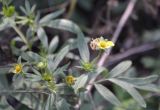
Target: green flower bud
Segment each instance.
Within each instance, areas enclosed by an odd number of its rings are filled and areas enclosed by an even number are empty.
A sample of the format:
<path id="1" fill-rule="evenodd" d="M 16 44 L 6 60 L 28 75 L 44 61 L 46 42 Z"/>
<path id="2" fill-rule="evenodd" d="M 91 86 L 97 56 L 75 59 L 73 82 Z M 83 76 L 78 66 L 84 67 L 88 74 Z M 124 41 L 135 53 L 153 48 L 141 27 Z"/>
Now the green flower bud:
<path id="1" fill-rule="evenodd" d="M 50 82 L 52 82 L 53 78 L 52 78 L 51 74 L 47 73 L 45 73 L 42 75 L 43 79 L 44 80 Z"/>
<path id="2" fill-rule="evenodd" d="M 85 71 L 90 72 L 94 70 L 95 69 L 93 64 L 89 62 L 82 62 L 82 67 Z"/>
<path id="3" fill-rule="evenodd" d="M 42 69 L 46 67 L 46 63 L 44 62 L 39 62 L 37 65 L 38 68 Z"/>
<path id="4" fill-rule="evenodd" d="M 42 76 L 43 80 L 46 81 L 48 88 L 50 91 L 55 93 L 56 91 L 56 85 L 54 79 L 51 74 L 47 73 L 44 73 Z"/>
<path id="5" fill-rule="evenodd" d="M 13 6 L 5 7 L 5 5 L 2 9 L 2 12 L 5 17 L 10 17 L 14 15 L 15 11 L 15 7 Z"/>

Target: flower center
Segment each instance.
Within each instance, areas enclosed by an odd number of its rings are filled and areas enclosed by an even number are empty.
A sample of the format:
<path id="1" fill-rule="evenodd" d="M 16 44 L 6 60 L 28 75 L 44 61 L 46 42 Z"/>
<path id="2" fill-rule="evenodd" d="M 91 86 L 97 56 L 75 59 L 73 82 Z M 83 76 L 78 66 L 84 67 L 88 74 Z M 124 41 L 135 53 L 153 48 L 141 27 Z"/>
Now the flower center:
<path id="1" fill-rule="evenodd" d="M 66 82 L 69 86 L 70 85 L 74 84 L 75 80 L 76 79 L 72 76 L 67 76 L 66 78 Z"/>
<path id="2" fill-rule="evenodd" d="M 16 73 L 20 73 L 22 70 L 22 66 L 20 65 L 16 65 L 15 68 Z"/>
<path id="3" fill-rule="evenodd" d="M 100 41 L 100 47 L 105 48 L 106 48 L 107 44 L 105 41 Z"/>

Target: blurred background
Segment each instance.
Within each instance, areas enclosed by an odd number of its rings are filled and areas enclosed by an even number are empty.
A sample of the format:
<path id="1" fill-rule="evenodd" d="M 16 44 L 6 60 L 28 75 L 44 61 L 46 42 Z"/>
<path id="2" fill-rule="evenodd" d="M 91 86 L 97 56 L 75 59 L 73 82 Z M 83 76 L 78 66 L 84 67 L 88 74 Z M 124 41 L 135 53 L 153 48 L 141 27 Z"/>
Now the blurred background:
<path id="1" fill-rule="evenodd" d="M 36 4 L 37 8 L 35 9 L 40 12 L 42 16 L 55 11 L 63 8 L 66 9 L 65 13 L 58 18 L 62 18 L 69 19 L 78 24 L 87 37 L 94 38 L 102 36 L 107 39 L 112 40 L 113 37 L 117 36 L 116 46 L 113 49 L 111 54 L 107 60 L 104 65 L 110 69 L 117 64 L 117 63 L 126 59 L 129 59 L 133 61 L 132 74 L 134 76 L 145 76 L 149 75 L 154 74 L 160 75 L 160 0 L 30 0 L 30 4 Z M 141 92 L 145 98 L 147 103 L 147 109 L 140 108 L 130 96 L 117 86 L 113 87 L 113 85 L 111 88 L 122 102 L 124 107 L 128 110 L 160 110 L 160 94 L 153 93 Z M 0 33 L 0 66 L 15 62 L 16 61 L 11 51 L 10 46 L 10 42 L 16 33 L 12 29 L 8 29 Z M 71 33 L 58 30 L 52 29 L 47 28 L 46 30 L 49 37 L 52 38 L 52 36 L 59 35 L 61 41 L 59 45 L 64 44 L 65 40 L 73 36 Z M 101 97 L 97 92 L 95 96 L 97 102 L 101 108 L 98 110 L 124 110 L 124 109 L 116 107 L 105 101 Z M 14 0 L 13 3 L 19 11 L 19 5 L 24 5 L 24 0 Z M 91 58 L 96 57 L 97 53 L 91 50 Z M 155 82 L 160 86 L 160 79 Z M 119 32 L 115 31 L 119 29 Z M 85 104 L 83 109 L 81 110 L 85 109 Z"/>

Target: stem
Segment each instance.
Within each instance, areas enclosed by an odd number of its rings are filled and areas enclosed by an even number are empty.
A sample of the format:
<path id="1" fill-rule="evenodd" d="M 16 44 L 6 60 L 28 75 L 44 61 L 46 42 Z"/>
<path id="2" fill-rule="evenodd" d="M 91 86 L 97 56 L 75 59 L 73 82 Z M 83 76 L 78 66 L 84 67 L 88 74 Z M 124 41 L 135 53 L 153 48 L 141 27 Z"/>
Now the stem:
<path id="1" fill-rule="evenodd" d="M 29 49 L 30 47 L 29 43 L 24 35 L 19 28 L 15 25 L 13 25 L 12 28 L 16 31 L 19 36 L 28 47 Z"/>
<path id="2" fill-rule="evenodd" d="M 71 0 L 71 5 L 70 3 L 69 11 L 67 17 L 68 18 L 70 18 L 74 11 L 76 4 L 77 0 Z"/>
<path id="3" fill-rule="evenodd" d="M 96 58 L 94 59 L 93 60 L 91 63 L 96 64 L 101 56 L 101 55 L 103 51 L 104 50 L 100 50 Z"/>
<path id="4" fill-rule="evenodd" d="M 134 8 L 137 0 L 130 0 L 130 1 L 127 7 L 120 20 L 115 31 L 113 35 L 113 36 L 112 40 L 111 38 L 112 42 L 116 43 L 117 40 L 121 32 L 127 21 L 131 15 Z M 111 48 L 106 51 L 108 52 L 104 52 L 99 61 L 97 65 L 99 66 L 103 66 L 104 63 L 110 54 L 112 49 L 113 48 Z"/>
<path id="5" fill-rule="evenodd" d="M 119 36 L 119 35 L 121 32 L 129 17 L 130 17 L 135 5 L 137 0 L 130 0 L 130 1 L 127 7 L 120 20 L 118 24 L 115 32 L 114 33 L 112 40 L 115 44 L 117 40 Z M 111 48 L 106 51 L 108 52 L 104 52 L 98 62 L 97 65 L 98 66 L 100 67 L 103 66 L 104 63 L 110 54 L 110 53 L 112 49 L 113 48 Z M 96 74 L 89 82 L 89 84 L 93 84 L 96 80 L 99 75 L 100 74 Z M 87 85 L 86 90 L 87 88 L 86 94 L 90 93 L 91 89 L 92 89 L 93 85 Z M 80 108 L 80 104 L 82 103 L 79 103 L 75 106 L 78 108 Z"/>
<path id="6" fill-rule="evenodd" d="M 135 55 L 143 54 L 145 52 L 151 51 L 151 50 L 159 48 L 160 44 L 159 45 L 160 40 L 158 40 L 154 42 L 148 42 L 150 43 L 143 44 L 139 46 L 131 48 L 122 53 L 119 53 L 115 55 L 110 56 L 108 62 L 110 63 L 106 64 L 108 63 L 104 63 L 104 65 L 105 67 L 110 65 L 111 63 L 111 65 L 117 62 L 132 56 L 134 55 L 135 58 L 137 56 Z"/>
<path id="7" fill-rule="evenodd" d="M 42 94 L 51 95 L 49 93 L 42 91 L 30 91 L 20 90 L 16 91 L 8 90 L 2 90 L 1 92 L 0 90 L 0 94 L 7 93 L 37 93 Z"/>
<path id="8" fill-rule="evenodd" d="M 113 36 L 112 41 L 115 43 L 117 40 L 121 31 L 124 26 L 126 22 L 130 16 L 133 10 L 137 0 L 130 0 L 130 1 L 125 11 L 120 20 L 116 30 Z M 106 51 L 108 52 L 104 52 L 101 57 L 98 63 L 97 62 L 97 66 L 103 66 L 104 63 L 110 54 L 110 53 L 112 49 L 113 48 L 111 48 Z M 89 83 L 93 83 L 99 75 L 100 74 L 96 74 L 94 78 L 91 79 Z M 92 87 L 94 86 L 92 85 L 88 85 L 87 88 L 88 92 L 91 91 Z"/>

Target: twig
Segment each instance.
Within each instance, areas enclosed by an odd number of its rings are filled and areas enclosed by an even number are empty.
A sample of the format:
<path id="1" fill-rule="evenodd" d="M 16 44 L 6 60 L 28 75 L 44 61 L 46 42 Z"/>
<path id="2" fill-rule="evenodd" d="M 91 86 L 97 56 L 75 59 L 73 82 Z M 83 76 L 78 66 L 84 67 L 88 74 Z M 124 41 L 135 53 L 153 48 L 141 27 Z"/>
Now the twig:
<path id="1" fill-rule="evenodd" d="M 75 106 L 74 109 L 76 110 L 80 110 L 80 105 L 82 104 L 81 100 L 78 100 L 78 102 Z"/>
<path id="2" fill-rule="evenodd" d="M 108 59 L 108 62 L 103 64 L 105 65 L 104 66 L 108 65 L 109 63 L 109 65 L 112 64 L 121 60 L 129 57 L 136 54 L 140 54 L 145 52 L 148 51 L 158 48 L 159 48 L 160 44 L 159 43 L 160 41 L 155 41 L 157 42 L 152 42 L 144 44 L 141 45 L 127 50 L 125 52 L 110 56 Z"/>
<path id="3" fill-rule="evenodd" d="M 98 25 L 100 21 L 100 17 L 102 16 L 103 12 L 105 9 L 105 7 L 103 7 L 99 10 L 101 11 L 96 12 L 96 15 L 94 21 L 95 21 L 93 27 L 92 25 L 92 29 L 90 30 L 88 30 L 89 35 L 90 34 L 92 34 L 96 31 L 94 30 L 97 30 L 97 25 Z"/>
<path id="4" fill-rule="evenodd" d="M 116 30 L 113 36 L 112 41 L 115 43 L 117 40 L 119 35 L 127 20 L 131 14 L 132 11 L 136 2 L 136 0 L 130 0 L 130 1 L 124 13 L 121 18 Z M 110 49 L 108 49 L 106 53 L 105 51 L 97 64 L 97 66 L 103 66 L 104 63 L 106 59 L 109 55 L 112 49 L 111 47 Z M 89 83 L 91 83 L 91 84 L 95 81 L 98 76 L 98 74 L 93 78 L 91 79 Z M 91 91 L 93 85 L 88 85 L 87 88 L 88 91 Z"/>
<path id="5" fill-rule="evenodd" d="M 78 0 L 70 0 L 70 5 L 68 13 L 66 17 L 66 18 L 70 18 L 72 15 L 74 11 L 77 1 Z"/>
<path id="6" fill-rule="evenodd" d="M 51 12 L 55 10 L 57 10 L 68 6 L 69 2 L 70 1 L 67 1 L 63 3 L 62 4 L 51 7 L 40 10 L 41 13 L 44 14 Z"/>
<path id="7" fill-rule="evenodd" d="M 147 94 L 145 97 L 144 95 L 144 99 L 147 99 L 151 97 L 160 97 L 160 94 L 158 93 L 151 93 Z"/>
<path id="8" fill-rule="evenodd" d="M 132 12 L 134 7 L 136 3 L 136 0 L 130 0 L 130 1 L 125 11 L 120 20 L 115 32 L 114 32 L 112 40 L 115 44 L 117 40 L 119 36 L 119 35 L 123 28 L 126 22 L 131 14 L 131 12 Z M 109 55 L 110 55 L 112 48 L 109 49 L 105 52 L 104 52 L 97 65 L 100 66 L 102 66 Z"/>
<path id="9" fill-rule="evenodd" d="M 125 24 L 132 12 L 137 0 L 130 0 L 130 1 L 124 13 L 121 18 L 114 34 L 113 35 L 113 36 L 112 40 L 115 44 L 117 40 L 119 36 L 119 35 L 123 28 Z M 97 62 L 97 66 L 103 66 L 103 65 L 105 61 L 109 55 L 112 49 L 113 48 L 111 48 L 106 51 L 108 52 L 104 52 L 101 57 L 98 63 Z M 90 94 L 91 92 L 91 88 L 92 90 L 93 85 L 87 85 L 86 90 L 87 88 L 87 90 L 86 94 Z M 89 81 L 89 84 L 95 83 L 94 82 L 97 78 L 99 74 L 97 74 Z M 80 104 L 77 104 L 76 107 L 79 108 L 80 106 Z"/>

